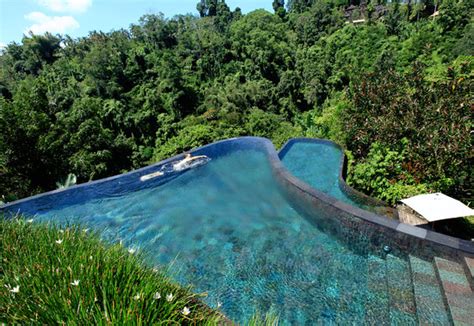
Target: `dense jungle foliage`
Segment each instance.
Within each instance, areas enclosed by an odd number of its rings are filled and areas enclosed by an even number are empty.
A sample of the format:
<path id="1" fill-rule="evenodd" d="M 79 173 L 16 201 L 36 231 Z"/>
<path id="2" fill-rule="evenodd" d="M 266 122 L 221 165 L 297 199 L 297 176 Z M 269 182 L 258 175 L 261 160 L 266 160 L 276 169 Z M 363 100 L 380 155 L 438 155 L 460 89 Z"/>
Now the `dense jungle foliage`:
<path id="1" fill-rule="evenodd" d="M 201 0 L 197 5 L 198 15 L 182 15 L 167 19 L 161 15 L 146 15 L 127 29 L 109 32 L 91 32 L 87 37 L 76 39 L 58 35 L 26 35 L 20 44 L 10 43 L 0 55 L 0 195 L 7 201 L 55 188 L 56 183 L 72 173 L 82 182 L 124 172 L 216 140 L 243 135 L 265 136 L 280 146 L 290 137 L 307 136 L 333 139 L 346 149 L 351 161 L 348 181 L 360 190 L 393 203 L 399 198 L 427 191 L 441 191 L 469 202 L 472 198 L 472 136 L 474 28 L 473 1 L 459 0 L 426 1 L 402 3 L 371 0 L 368 4 L 338 0 L 273 0 L 274 13 L 257 10 L 244 15 L 239 8 L 231 10 L 223 0 Z"/>

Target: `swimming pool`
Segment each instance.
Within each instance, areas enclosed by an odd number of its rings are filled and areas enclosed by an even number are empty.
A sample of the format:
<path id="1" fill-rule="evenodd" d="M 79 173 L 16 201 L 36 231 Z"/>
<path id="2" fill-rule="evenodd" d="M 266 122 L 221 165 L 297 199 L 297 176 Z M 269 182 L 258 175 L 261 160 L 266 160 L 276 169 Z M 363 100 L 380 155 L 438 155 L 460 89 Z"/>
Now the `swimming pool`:
<path id="1" fill-rule="evenodd" d="M 209 293 L 204 301 L 212 307 L 222 304 L 221 310 L 234 321 L 244 323 L 256 312 L 276 311 L 282 324 L 322 323 L 327 324 L 416 324 L 421 321 L 445 324 L 453 321 L 448 307 L 444 305 L 441 287 L 434 285 L 427 296 L 435 309 L 416 309 L 420 304 L 416 289 L 425 285 L 422 281 L 415 283 L 413 268 L 432 266 L 432 253 L 443 256 L 445 251 L 436 249 L 436 245 L 417 246 L 419 239 L 411 240 L 409 233 L 381 232 L 376 226 L 361 222 L 357 214 L 368 214 L 369 219 L 375 217 L 358 208 L 351 212 L 348 205 L 308 187 L 289 174 L 279 160 L 270 141 L 260 138 L 246 137 L 219 142 L 196 150 L 193 155 L 205 154 L 211 159 L 208 163 L 193 169 L 174 172 L 142 182 L 139 177 L 158 171 L 162 166 L 181 158 L 177 157 L 131 173 L 23 200 L 3 207 L 4 212 L 20 212 L 36 216 L 35 221 L 79 222 L 101 230 L 104 238 L 110 241 L 122 240 L 125 245 L 149 252 L 151 264 L 171 264 L 170 274 L 181 284 L 194 286 L 194 291 Z M 402 245 L 410 240 L 413 248 Z"/>
<path id="2" fill-rule="evenodd" d="M 344 176 L 346 161 L 342 148 L 330 141 L 318 139 L 302 138 L 296 138 L 288 141 L 279 152 L 278 155 L 285 167 L 293 175 L 313 188 L 325 193 L 338 200 L 353 206 L 385 215 L 393 219 L 397 213 L 393 210 L 389 209 L 387 204 L 382 201 L 367 196 L 350 187 L 345 183 Z"/>

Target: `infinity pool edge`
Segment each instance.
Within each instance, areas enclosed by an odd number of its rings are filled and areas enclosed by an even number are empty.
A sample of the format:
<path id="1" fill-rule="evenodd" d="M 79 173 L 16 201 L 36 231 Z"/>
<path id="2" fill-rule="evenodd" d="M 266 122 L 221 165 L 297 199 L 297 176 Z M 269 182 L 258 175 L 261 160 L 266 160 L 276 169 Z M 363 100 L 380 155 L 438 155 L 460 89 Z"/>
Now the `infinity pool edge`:
<path id="1" fill-rule="evenodd" d="M 423 247 L 427 244 L 445 251 L 448 256 L 451 252 L 457 254 L 463 253 L 474 257 L 474 243 L 464 240 L 403 223 L 342 202 L 310 186 L 306 183 L 292 175 L 284 166 L 272 142 L 267 138 L 247 136 L 227 139 L 219 141 L 187 151 L 185 153 L 201 153 L 219 144 L 241 142 L 259 143 L 266 152 L 275 175 L 297 201 L 304 201 L 307 206 L 303 209 L 310 211 L 312 206 L 323 207 L 335 214 L 347 215 L 349 219 L 355 217 L 366 223 L 369 229 L 374 227 L 384 233 L 390 233 L 396 241 L 402 248 L 410 246 Z M 0 206 L 0 212 L 7 212 L 12 207 L 48 196 L 55 195 L 81 188 L 121 179 L 121 178 L 135 176 L 139 177 L 151 172 L 158 166 L 183 158 L 183 154 L 179 154 L 172 157 L 139 169 L 133 170 L 126 173 L 88 182 L 62 189 L 58 189 L 22 199 Z M 346 191 L 353 191 L 356 196 L 362 195 L 361 197 L 375 204 L 382 204 L 379 200 L 360 193 L 347 185 L 343 179 L 345 164 L 341 162 L 339 168 L 339 180 Z M 298 141 L 313 141 L 335 146 L 342 150 L 338 144 L 328 140 L 305 138 L 292 138 L 282 148 L 280 152 L 284 150 L 288 145 Z"/>

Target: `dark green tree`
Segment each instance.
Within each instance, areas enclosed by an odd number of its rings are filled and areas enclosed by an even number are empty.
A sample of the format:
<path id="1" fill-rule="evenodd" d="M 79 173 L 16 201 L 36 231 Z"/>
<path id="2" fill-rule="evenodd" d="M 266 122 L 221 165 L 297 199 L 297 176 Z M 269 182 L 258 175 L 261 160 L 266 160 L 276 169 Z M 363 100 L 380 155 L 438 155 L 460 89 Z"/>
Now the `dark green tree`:
<path id="1" fill-rule="evenodd" d="M 310 7 L 311 7 L 315 0 L 288 0 L 287 5 L 288 11 L 290 12 L 297 13 L 301 13 L 308 9 Z"/>
<path id="2" fill-rule="evenodd" d="M 399 1 L 395 0 L 393 4 L 389 7 L 388 12 L 384 18 L 384 23 L 386 26 L 388 35 L 397 35 L 400 33 L 402 24 L 402 17 L 400 11 L 400 6 Z"/>
<path id="3" fill-rule="evenodd" d="M 276 15 L 280 16 L 281 18 L 285 17 L 286 13 L 285 6 L 285 1 L 283 0 L 274 0 L 272 4 L 272 6 Z"/>
<path id="4" fill-rule="evenodd" d="M 196 8 L 198 11 L 201 17 L 211 16 L 215 16 L 217 13 L 217 7 L 219 0 L 202 0 L 197 4 Z"/>

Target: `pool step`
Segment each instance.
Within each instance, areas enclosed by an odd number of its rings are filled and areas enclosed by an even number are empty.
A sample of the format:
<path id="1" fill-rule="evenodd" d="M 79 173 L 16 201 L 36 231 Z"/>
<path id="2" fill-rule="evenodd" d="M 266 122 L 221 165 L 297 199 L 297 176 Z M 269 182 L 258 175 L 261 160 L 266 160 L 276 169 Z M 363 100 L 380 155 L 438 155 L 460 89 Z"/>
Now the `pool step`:
<path id="1" fill-rule="evenodd" d="M 469 257 L 463 257 L 461 262 L 436 257 L 428 260 L 410 255 L 407 260 L 401 259 L 394 255 L 388 254 L 385 258 L 369 255 L 368 260 L 368 293 L 365 305 L 366 312 L 365 325 L 447 325 L 452 324 L 461 326 L 474 325 L 474 259 Z"/>
<path id="2" fill-rule="evenodd" d="M 474 294 L 471 288 L 470 282 L 461 263 L 451 260 L 435 257 L 434 261 L 438 278 L 441 284 L 443 291 L 454 325 L 473 325 L 474 321 Z"/>
<path id="3" fill-rule="evenodd" d="M 465 257 L 463 258 L 464 262 L 465 271 L 470 283 L 471 287 L 471 288 L 474 292 L 474 257 Z"/>
<path id="4" fill-rule="evenodd" d="M 410 255 L 409 259 L 412 275 L 412 279 L 414 290 L 417 314 L 420 325 L 447 325 L 451 324 L 450 317 L 445 304 L 441 288 L 437 278 L 435 268 L 432 262 L 424 260 L 415 256 Z"/>
<path id="5" fill-rule="evenodd" d="M 416 312 L 415 300 L 409 263 L 406 259 L 403 259 L 389 253 L 386 257 L 388 291 L 389 297 L 390 319 L 391 325 L 414 325 L 418 324 Z"/>
<path id="6" fill-rule="evenodd" d="M 338 315 L 335 321 L 336 325 L 348 324 L 357 325 L 363 325 L 365 322 L 365 314 L 367 291 L 364 291 L 367 280 L 367 262 L 363 257 L 351 254 L 349 255 L 345 255 L 345 259 L 341 260 L 339 264 L 336 265 L 338 272 L 343 274 L 337 278 L 341 280 L 339 285 L 340 289 L 340 293 L 337 304 L 338 310 Z M 352 273 L 351 279 L 344 276 L 349 274 Z M 357 273 L 352 272 L 356 269 Z"/>
<path id="7" fill-rule="evenodd" d="M 368 295 L 366 299 L 366 325 L 390 325 L 390 317 L 389 302 L 388 287 L 386 271 L 386 261 L 378 256 L 369 255 L 368 258 Z"/>

